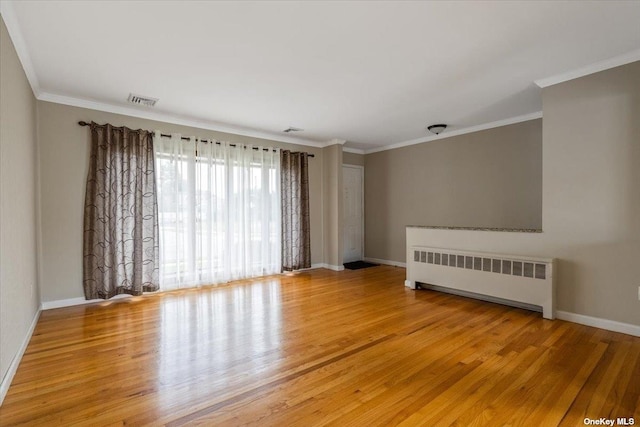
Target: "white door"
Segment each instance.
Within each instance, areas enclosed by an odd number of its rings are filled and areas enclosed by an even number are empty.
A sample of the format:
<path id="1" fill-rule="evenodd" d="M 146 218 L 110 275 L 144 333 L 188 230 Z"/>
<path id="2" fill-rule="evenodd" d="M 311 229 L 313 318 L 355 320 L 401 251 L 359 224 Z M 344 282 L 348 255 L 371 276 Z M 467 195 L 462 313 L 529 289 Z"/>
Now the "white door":
<path id="1" fill-rule="evenodd" d="M 364 253 L 364 207 L 363 198 L 364 168 L 360 166 L 343 165 L 343 207 L 344 211 L 343 220 L 343 241 L 344 249 L 343 262 L 345 263 L 362 260 Z"/>

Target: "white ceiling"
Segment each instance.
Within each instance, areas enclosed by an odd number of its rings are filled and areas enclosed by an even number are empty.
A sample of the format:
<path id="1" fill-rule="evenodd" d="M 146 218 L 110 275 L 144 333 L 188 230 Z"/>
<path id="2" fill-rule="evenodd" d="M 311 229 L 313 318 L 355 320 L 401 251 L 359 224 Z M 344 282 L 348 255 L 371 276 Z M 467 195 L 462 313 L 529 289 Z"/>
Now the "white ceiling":
<path id="1" fill-rule="evenodd" d="M 482 2 L 171 2 L 23 1 L 3 4 L 3 15 L 38 98 L 108 109 L 129 107 L 142 115 L 186 121 L 210 128 L 318 144 L 334 139 L 347 140 L 347 147 L 367 150 L 429 139 L 427 124 L 448 123 L 450 133 L 497 122 L 507 122 L 538 115 L 541 110 L 540 88 L 534 82 L 621 56 L 640 60 L 640 1 L 564 2 Z M 153 111 L 125 103 L 130 92 L 161 99 Z M 280 132 L 291 125 L 306 130 L 293 136 Z"/>

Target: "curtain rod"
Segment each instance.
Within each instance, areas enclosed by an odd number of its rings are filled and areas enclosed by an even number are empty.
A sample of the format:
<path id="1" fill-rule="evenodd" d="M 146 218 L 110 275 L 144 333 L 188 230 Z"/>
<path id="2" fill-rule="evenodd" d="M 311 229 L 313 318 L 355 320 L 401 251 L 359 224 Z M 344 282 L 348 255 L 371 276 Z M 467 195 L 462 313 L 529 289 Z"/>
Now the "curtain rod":
<path id="1" fill-rule="evenodd" d="M 197 138 L 201 141 L 215 143 L 219 145 L 221 144 L 220 142 L 209 139 L 201 139 Z M 84 121 L 80 121 L 77 123 L 81 126 L 90 126 L 91 124 Z M 170 139 L 171 135 L 167 134 L 162 134 L 161 132 L 161 137 L 166 137 Z M 191 138 L 182 136 L 181 139 L 189 141 L 190 139 Z M 315 155 L 311 153 L 307 153 L 308 158 L 309 157 L 315 157 Z M 255 150 L 259 150 L 261 148 L 257 147 L 251 147 Z M 238 146 L 235 144 L 229 144 L 230 146 L 234 147 Z M 263 148 L 264 151 L 268 151 L 271 149 L 267 148 Z M 154 133 L 153 131 L 145 130 L 150 133 Z M 246 146 L 242 147 L 246 148 Z M 102 126 L 104 125 L 99 125 Z M 272 150 L 275 151 L 277 150 Z"/>

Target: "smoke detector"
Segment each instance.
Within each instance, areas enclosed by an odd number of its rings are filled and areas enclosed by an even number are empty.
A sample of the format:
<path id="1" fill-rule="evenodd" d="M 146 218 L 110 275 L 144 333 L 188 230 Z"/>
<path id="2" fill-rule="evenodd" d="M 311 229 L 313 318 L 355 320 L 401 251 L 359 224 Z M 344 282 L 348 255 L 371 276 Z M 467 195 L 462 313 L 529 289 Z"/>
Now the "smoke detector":
<path id="1" fill-rule="evenodd" d="M 286 128 L 288 129 L 283 130 L 284 133 L 297 132 L 303 131 L 303 129 L 292 127 Z"/>
<path id="2" fill-rule="evenodd" d="M 128 98 L 128 102 L 137 105 L 142 105 L 148 107 L 153 107 L 157 103 L 159 99 L 158 98 L 154 98 L 138 95 L 131 93 L 130 94 Z"/>

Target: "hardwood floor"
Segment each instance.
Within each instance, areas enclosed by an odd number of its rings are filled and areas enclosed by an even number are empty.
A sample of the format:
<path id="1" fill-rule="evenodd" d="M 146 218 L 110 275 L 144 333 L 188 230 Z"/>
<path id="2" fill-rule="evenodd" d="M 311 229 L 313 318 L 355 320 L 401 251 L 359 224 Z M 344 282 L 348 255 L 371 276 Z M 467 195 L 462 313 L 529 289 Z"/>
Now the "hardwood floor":
<path id="1" fill-rule="evenodd" d="M 315 270 L 295 275 L 238 282 L 222 287 L 174 292 L 43 312 L 0 412 L 0 425 L 160 425 L 359 426 L 474 425 L 579 426 L 587 418 L 633 417 L 640 423 L 640 338 L 561 321 L 543 320 L 540 314 L 430 291 L 412 291 L 403 287 L 404 269 L 382 266 L 354 271 Z"/>

